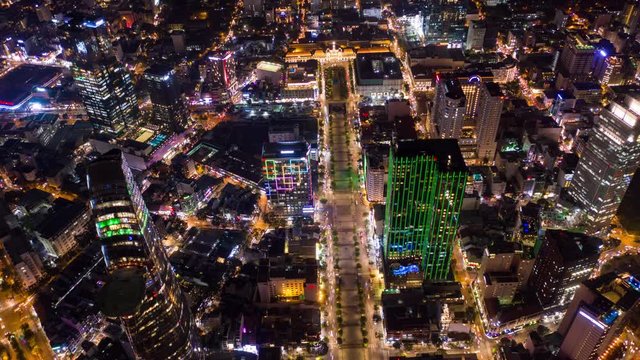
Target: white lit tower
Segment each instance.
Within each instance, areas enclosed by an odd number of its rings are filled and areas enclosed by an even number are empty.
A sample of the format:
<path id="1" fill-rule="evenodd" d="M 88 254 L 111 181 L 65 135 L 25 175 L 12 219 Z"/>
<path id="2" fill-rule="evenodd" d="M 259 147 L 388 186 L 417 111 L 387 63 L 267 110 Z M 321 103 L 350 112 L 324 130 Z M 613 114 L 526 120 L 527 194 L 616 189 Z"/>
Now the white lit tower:
<path id="1" fill-rule="evenodd" d="M 502 112 L 504 100 L 504 96 L 498 84 L 492 82 L 480 83 L 480 89 L 478 109 L 478 114 L 476 126 L 478 154 L 478 158 L 481 163 L 493 163 L 496 151 L 496 136 Z"/>
<path id="2" fill-rule="evenodd" d="M 441 79 L 437 77 L 435 101 L 432 113 L 432 122 L 436 124 L 438 129 L 439 138 L 450 138 L 459 139 L 462 134 L 462 130 L 466 109 L 466 97 L 458 79 Z"/>
<path id="3" fill-rule="evenodd" d="M 569 190 L 569 194 L 586 213 L 589 231 L 596 232 L 608 226 L 617 210 L 628 187 L 634 173 L 640 164 L 640 95 L 634 95 L 612 102 L 609 107 L 601 112 L 592 135 L 587 144 L 576 169 Z"/>

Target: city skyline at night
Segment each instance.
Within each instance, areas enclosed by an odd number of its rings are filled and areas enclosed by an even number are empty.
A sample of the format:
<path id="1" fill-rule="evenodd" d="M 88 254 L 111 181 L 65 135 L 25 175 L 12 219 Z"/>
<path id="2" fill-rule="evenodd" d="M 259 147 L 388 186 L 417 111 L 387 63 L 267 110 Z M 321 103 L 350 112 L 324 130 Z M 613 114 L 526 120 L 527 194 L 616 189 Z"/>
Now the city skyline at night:
<path id="1" fill-rule="evenodd" d="M 330 0 L 293 1 L 271 0 L 0 0 L 0 330 L 0 358 L 11 360 L 159 360 L 163 359 L 328 360 L 634 360 L 640 352 L 640 206 L 640 4 L 638 0 L 600 1 L 434 0 L 430 1 Z"/>

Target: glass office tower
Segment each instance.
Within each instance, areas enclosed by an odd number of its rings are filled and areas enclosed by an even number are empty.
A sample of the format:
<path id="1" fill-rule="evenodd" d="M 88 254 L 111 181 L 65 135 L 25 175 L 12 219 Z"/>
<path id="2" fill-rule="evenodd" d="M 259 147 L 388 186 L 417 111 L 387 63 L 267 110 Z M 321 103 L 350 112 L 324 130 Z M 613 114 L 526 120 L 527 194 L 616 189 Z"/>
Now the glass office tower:
<path id="1" fill-rule="evenodd" d="M 423 280 L 444 280 L 449 278 L 451 255 L 468 172 L 456 139 L 435 139 L 401 142 L 390 151 L 384 237 L 385 260 L 388 278 L 391 285 L 405 287 L 420 286 Z"/>
<path id="2" fill-rule="evenodd" d="M 62 41 L 65 48 L 65 54 L 73 63 L 71 72 L 78 89 L 90 121 L 98 131 L 119 135 L 128 127 L 132 127 L 139 119 L 139 109 L 132 79 L 128 71 L 115 57 L 109 35 L 108 23 L 103 18 L 92 18 L 88 19 L 78 18 L 62 27 Z"/>
<path id="3" fill-rule="evenodd" d="M 160 64 L 154 64 L 147 69 L 144 74 L 144 78 L 152 105 L 154 122 L 168 130 L 176 130 L 186 126 L 189 115 L 185 100 L 181 92 L 180 87 L 177 81 L 175 70 L 168 66 Z"/>
<path id="4" fill-rule="evenodd" d="M 586 213 L 588 229 L 591 233 L 595 233 L 607 227 L 610 223 L 618 208 L 636 170 L 640 163 L 640 96 L 627 96 L 622 100 L 616 100 L 606 109 L 602 110 L 593 133 L 588 142 L 576 168 L 569 190 L 569 194 Z"/>
<path id="5" fill-rule="evenodd" d="M 140 192 L 125 159 L 119 150 L 113 150 L 88 165 L 88 186 L 91 192 L 91 206 L 110 279 L 99 293 L 98 303 L 105 316 L 121 320 L 137 357 L 143 359 L 201 359 L 197 343 L 197 335 L 191 315 L 177 282 Z"/>
<path id="6" fill-rule="evenodd" d="M 108 133 L 119 134 L 123 132 L 125 128 L 133 126 L 138 120 L 139 110 L 131 75 L 114 57 L 90 62 L 78 62 L 71 68 L 74 80 L 78 86 L 80 94 L 90 120 L 95 128 Z"/>

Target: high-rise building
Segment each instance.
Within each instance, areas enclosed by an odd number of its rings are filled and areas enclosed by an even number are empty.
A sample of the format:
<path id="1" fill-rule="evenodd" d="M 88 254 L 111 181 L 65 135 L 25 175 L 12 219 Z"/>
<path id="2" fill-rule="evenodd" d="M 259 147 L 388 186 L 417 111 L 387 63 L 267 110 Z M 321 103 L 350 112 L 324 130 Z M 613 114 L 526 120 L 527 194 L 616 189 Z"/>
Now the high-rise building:
<path id="1" fill-rule="evenodd" d="M 596 127 L 582 154 L 574 174 L 569 190 L 569 194 L 586 213 L 587 223 L 590 232 L 597 232 L 607 226 L 616 212 L 634 173 L 640 164 L 640 95 L 627 96 L 622 100 L 613 101 L 608 108 L 601 111 Z"/>
<path id="2" fill-rule="evenodd" d="M 579 35 L 569 35 L 566 40 L 565 45 L 560 56 L 560 71 L 568 77 L 573 79 L 585 77 L 591 72 L 596 48 L 586 39 Z"/>
<path id="3" fill-rule="evenodd" d="M 640 280 L 627 273 L 619 273 L 611 272 L 583 282 L 578 289 L 558 329 L 558 333 L 564 337 L 560 347 L 559 358 L 575 360 L 606 359 L 620 349 L 623 343 L 627 342 L 627 348 L 638 347 L 638 341 L 635 336 L 627 337 L 638 329 L 637 317 L 640 312 Z"/>
<path id="4" fill-rule="evenodd" d="M 96 129 L 110 133 L 119 134 L 127 127 L 133 126 L 138 119 L 139 110 L 131 76 L 123 65 L 116 60 L 108 34 L 107 22 L 101 18 L 87 20 L 75 19 L 63 28 L 63 42 L 65 46 L 65 52 L 73 64 L 71 71 L 90 120 Z"/>
<path id="5" fill-rule="evenodd" d="M 452 138 L 457 139 L 461 137 L 466 108 L 466 98 L 458 79 L 437 79 L 435 101 L 434 108 L 432 112 L 432 122 L 436 124 L 439 137 L 444 138 Z"/>
<path id="6" fill-rule="evenodd" d="M 535 291 L 539 300 L 543 307 L 548 308 L 565 305 L 572 300 L 574 294 L 580 283 L 589 277 L 598 264 L 599 252 L 603 242 L 598 238 L 579 233 L 575 233 L 562 230 L 552 230 L 547 230 L 539 248 L 529 282 L 530 287 Z"/>
<path id="7" fill-rule="evenodd" d="M 481 83 L 480 88 L 478 111 L 478 115 L 476 123 L 476 128 L 478 152 L 478 158 L 481 163 L 493 163 L 496 150 L 496 137 L 499 123 L 503 108 L 504 96 L 498 84 L 491 82 L 486 83 Z"/>
<path id="8" fill-rule="evenodd" d="M 268 201 L 271 208 L 279 215 L 289 217 L 313 216 L 314 206 L 309 153 L 309 145 L 305 142 L 284 142 L 282 143 L 264 143 L 262 155 L 264 183 Z"/>
<path id="9" fill-rule="evenodd" d="M 373 202 L 383 202 L 385 194 L 384 195 L 385 181 L 387 172 L 388 160 L 388 146 L 384 145 L 369 145 L 365 150 L 364 162 L 365 176 L 365 187 L 368 201 Z"/>
<path id="10" fill-rule="evenodd" d="M 603 50 L 599 50 L 598 56 L 602 58 L 597 64 L 594 70 L 594 77 L 598 79 L 601 85 L 610 85 L 612 86 L 621 84 L 623 80 L 623 60 L 621 57 L 613 55 L 609 55 Z"/>
<path id="11" fill-rule="evenodd" d="M 201 359 L 197 345 L 197 335 L 190 311 L 180 289 L 152 220 L 145 205 L 140 191 L 122 153 L 113 149 L 88 165 L 88 187 L 91 192 L 91 205 L 109 276 L 97 299 L 102 312 L 107 317 L 120 320 L 127 334 L 137 358 L 146 359 Z"/>
<path id="12" fill-rule="evenodd" d="M 73 65 L 72 72 L 74 80 L 77 85 L 89 119 L 96 129 L 113 134 L 120 134 L 125 128 L 133 126 L 137 122 L 139 115 L 139 109 L 131 77 L 126 69 L 112 57 L 107 59 L 88 62 L 79 62 Z"/>
<path id="13" fill-rule="evenodd" d="M 176 79 L 175 70 L 168 66 L 156 64 L 145 71 L 144 76 L 152 105 L 154 122 L 166 128 L 173 129 L 178 129 L 186 125 L 188 117 L 188 113 L 184 97 L 183 97 Z"/>
<path id="14" fill-rule="evenodd" d="M 216 103 L 229 103 L 239 94 L 238 89 L 239 86 L 236 71 L 236 64 L 234 52 L 230 51 L 217 51 L 210 54 L 199 66 L 201 79 L 204 83 L 202 85 L 202 95 L 205 99 L 209 99 Z"/>
<path id="15" fill-rule="evenodd" d="M 438 95 L 438 84 L 443 83 L 443 85 L 448 81 L 452 81 L 460 86 L 465 98 L 464 120 L 477 119 L 479 102 L 480 88 L 483 82 L 497 82 L 496 77 L 490 70 L 480 70 L 478 71 L 458 71 L 450 73 L 440 73 L 436 75 L 436 83 L 435 88 L 436 92 L 435 101 L 437 107 L 437 98 L 446 92 L 444 87 L 440 89 L 444 91 Z M 436 107 L 433 108 L 432 115 L 435 111 Z"/>
<path id="16" fill-rule="evenodd" d="M 449 278 L 451 256 L 454 238 L 458 228 L 458 217 L 462 202 L 468 171 L 456 140 L 450 139 L 402 141 L 390 150 L 384 233 L 384 253 L 388 280 L 392 286 L 419 286 L 423 279 L 432 280 L 443 280 Z"/>
<path id="17" fill-rule="evenodd" d="M 108 25 L 104 18 L 98 17 L 74 17 L 70 21 L 59 28 L 60 36 L 65 58 L 73 62 L 90 62 L 115 55 L 110 41 Z"/>
<path id="18" fill-rule="evenodd" d="M 224 51 L 211 54 L 208 58 L 208 62 L 205 69 L 204 79 L 227 89 L 233 94 L 236 90 L 238 85 L 236 71 L 236 63 L 234 53 L 231 51 Z"/>
<path id="19" fill-rule="evenodd" d="M 484 39 L 487 30 L 485 21 L 471 21 L 467 34 L 466 45 L 466 50 L 483 50 Z"/>

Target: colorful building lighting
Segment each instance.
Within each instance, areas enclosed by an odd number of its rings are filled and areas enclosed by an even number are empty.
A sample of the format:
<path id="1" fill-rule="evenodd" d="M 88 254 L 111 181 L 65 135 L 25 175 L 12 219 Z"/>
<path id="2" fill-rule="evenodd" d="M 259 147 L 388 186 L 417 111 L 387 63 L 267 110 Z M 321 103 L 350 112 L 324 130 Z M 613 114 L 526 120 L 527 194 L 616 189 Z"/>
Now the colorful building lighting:
<path id="1" fill-rule="evenodd" d="M 202 358 L 198 348 L 197 334 L 189 309 L 170 266 L 153 222 L 148 221 L 148 211 L 132 174 L 121 152 L 114 149 L 88 165 L 88 185 L 92 195 L 91 199 L 92 209 L 109 277 L 97 298 L 99 308 L 105 316 L 121 321 L 136 357 L 143 359 L 154 359 L 193 360 Z"/>
<path id="2" fill-rule="evenodd" d="M 295 142 L 291 143 L 266 143 L 263 148 L 263 164 L 264 186 L 269 203 L 276 213 L 285 216 L 307 216 L 313 213 L 313 195 L 309 163 L 309 145 L 305 142 Z"/>
<path id="3" fill-rule="evenodd" d="M 458 217 L 463 197 L 467 174 L 467 170 L 456 139 L 402 142 L 390 151 L 384 241 L 385 259 L 388 267 L 394 276 L 402 276 L 410 273 L 421 272 L 424 279 L 447 279 L 450 271 L 450 262 L 454 240 L 458 225 Z"/>

